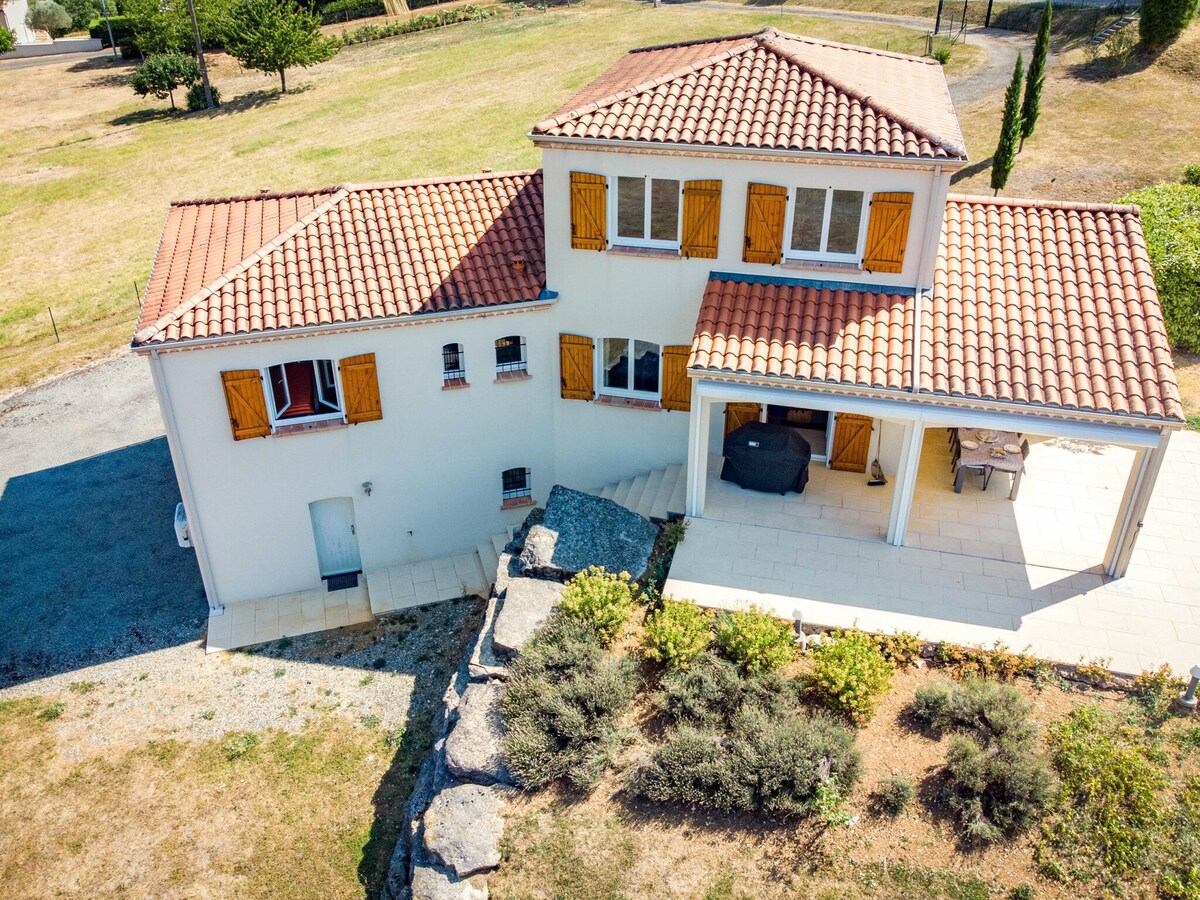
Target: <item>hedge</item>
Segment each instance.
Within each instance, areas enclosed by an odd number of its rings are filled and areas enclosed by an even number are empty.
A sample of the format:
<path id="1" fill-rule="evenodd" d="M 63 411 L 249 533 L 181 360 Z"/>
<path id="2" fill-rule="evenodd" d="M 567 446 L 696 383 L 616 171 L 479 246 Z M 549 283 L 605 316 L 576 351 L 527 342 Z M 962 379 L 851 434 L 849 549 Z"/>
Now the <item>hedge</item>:
<path id="1" fill-rule="evenodd" d="M 1186 184 L 1162 183 L 1125 196 L 1123 202 L 1138 204 L 1141 210 L 1141 218 L 1170 342 L 1174 347 L 1195 352 L 1200 351 L 1200 187 Z"/>
<path id="2" fill-rule="evenodd" d="M 366 24 L 341 36 L 340 40 L 345 44 L 362 43 L 385 38 L 413 33 L 467 21 L 486 19 L 497 14 L 492 10 L 475 5 L 448 10 L 441 14 L 416 16 L 409 20 L 392 22 L 384 25 Z"/>
<path id="3" fill-rule="evenodd" d="M 118 46 L 135 48 L 135 42 L 133 36 L 133 22 L 131 18 L 123 15 L 110 15 L 108 21 L 112 30 L 112 36 Z M 88 29 L 91 37 L 102 41 L 102 47 L 111 47 L 108 28 L 103 17 L 91 21 Z"/>
<path id="4" fill-rule="evenodd" d="M 384 15 L 386 11 L 383 0 L 333 0 L 321 8 L 320 12 L 322 24 L 331 24 L 351 20 Z"/>

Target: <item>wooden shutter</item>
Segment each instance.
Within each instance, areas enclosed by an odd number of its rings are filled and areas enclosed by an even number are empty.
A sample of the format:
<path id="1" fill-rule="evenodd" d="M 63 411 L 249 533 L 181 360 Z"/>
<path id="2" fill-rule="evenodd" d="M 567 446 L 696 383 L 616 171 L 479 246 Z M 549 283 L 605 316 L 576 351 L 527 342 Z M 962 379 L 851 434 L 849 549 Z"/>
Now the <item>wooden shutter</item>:
<path id="1" fill-rule="evenodd" d="M 727 403 L 725 409 L 725 417 L 724 432 L 726 436 L 745 424 L 760 421 L 762 410 L 760 405 L 755 403 Z"/>
<path id="2" fill-rule="evenodd" d="M 663 346 L 662 351 L 662 378 L 661 407 L 667 410 L 690 411 L 691 384 L 687 374 L 687 363 L 691 348 L 687 346 Z"/>
<path id="3" fill-rule="evenodd" d="M 568 334 L 560 334 L 560 377 L 562 398 L 567 399 L 591 401 L 594 396 L 594 342 L 591 338 Z"/>
<path id="4" fill-rule="evenodd" d="M 682 257 L 717 258 L 722 181 L 716 180 L 685 181 L 683 192 L 683 222 L 681 252 Z"/>
<path id="5" fill-rule="evenodd" d="M 603 250 L 607 248 L 606 230 L 607 180 L 604 176 L 579 172 L 570 172 L 571 195 L 571 245 L 574 249 Z"/>
<path id="6" fill-rule="evenodd" d="M 234 440 L 242 440 L 270 435 L 271 428 L 262 381 L 262 373 L 258 370 L 232 370 L 221 373 L 232 432 Z"/>
<path id="7" fill-rule="evenodd" d="M 829 467 L 835 470 L 865 473 L 873 422 L 872 417 L 850 414 L 840 413 L 836 415 L 832 450 L 829 456 Z"/>
<path id="8" fill-rule="evenodd" d="M 786 214 L 787 188 L 775 185 L 749 183 L 748 188 L 743 262 L 777 264 L 781 262 Z"/>
<path id="9" fill-rule="evenodd" d="M 870 272 L 897 273 L 902 272 L 911 216 L 913 197 L 911 192 L 895 193 L 875 193 L 872 198 L 863 267 Z"/>
<path id="10" fill-rule="evenodd" d="M 371 353 L 342 359 L 339 362 L 346 418 L 350 425 L 383 419 L 378 384 L 375 354 Z"/>

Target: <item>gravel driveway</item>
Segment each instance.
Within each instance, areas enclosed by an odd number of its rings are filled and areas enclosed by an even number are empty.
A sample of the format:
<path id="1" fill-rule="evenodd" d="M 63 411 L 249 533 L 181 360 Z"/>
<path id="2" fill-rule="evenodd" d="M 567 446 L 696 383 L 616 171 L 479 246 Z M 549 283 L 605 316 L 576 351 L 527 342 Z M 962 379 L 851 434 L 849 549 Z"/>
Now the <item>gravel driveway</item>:
<path id="1" fill-rule="evenodd" d="M 0 400 L 0 687 L 31 679 L 196 640 L 202 633 L 208 611 L 193 551 L 176 546 L 171 516 L 179 497 L 148 366 L 145 361 L 125 352 Z"/>

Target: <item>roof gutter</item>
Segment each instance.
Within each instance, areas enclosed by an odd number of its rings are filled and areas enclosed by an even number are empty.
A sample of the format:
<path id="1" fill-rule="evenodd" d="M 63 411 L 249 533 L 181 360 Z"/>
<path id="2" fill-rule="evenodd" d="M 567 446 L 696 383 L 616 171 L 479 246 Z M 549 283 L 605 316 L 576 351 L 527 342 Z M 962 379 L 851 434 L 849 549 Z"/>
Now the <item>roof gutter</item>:
<path id="1" fill-rule="evenodd" d="M 543 291 L 538 299 L 501 305 L 367 320 L 278 329 L 260 332 L 131 345 L 132 351 L 142 354 L 254 343 L 264 343 L 286 339 L 402 327 L 431 323 L 493 317 L 552 308 L 558 295 L 555 291 Z"/>
<path id="2" fill-rule="evenodd" d="M 571 137 L 554 137 L 530 132 L 527 136 L 537 146 L 563 145 L 567 148 L 592 149 L 614 152 L 621 151 L 659 152 L 669 154 L 695 155 L 705 153 L 717 155 L 771 159 L 785 159 L 801 161 L 864 166 L 928 169 L 935 166 L 951 173 L 967 165 L 968 159 L 959 160 L 923 157 L 862 154 L 764 148 L 727 147 L 714 145 Z"/>
<path id="3" fill-rule="evenodd" d="M 972 424 L 964 419 L 990 416 L 1007 422 L 980 423 L 988 428 L 1000 424 L 1009 424 L 1020 430 L 1035 421 L 1055 422 L 1057 426 L 1053 433 L 1065 436 L 1075 433 L 1082 439 L 1101 440 L 1128 446 L 1156 446 L 1159 438 L 1140 435 L 1158 435 L 1161 431 L 1181 428 L 1184 423 L 1169 419 L 1115 415 L 1049 407 L 1039 407 L 1008 401 L 992 401 L 899 389 L 878 388 L 832 382 L 811 382 L 702 369 L 689 368 L 689 375 L 695 379 L 702 395 L 734 391 L 740 386 L 748 389 L 767 388 L 814 395 L 829 395 L 829 409 L 847 399 L 887 405 L 890 409 L 876 412 L 886 418 L 889 411 L 898 419 L 909 420 L 919 416 L 929 424 L 946 426 Z M 1090 437 L 1083 434 L 1086 429 L 1092 432 Z"/>

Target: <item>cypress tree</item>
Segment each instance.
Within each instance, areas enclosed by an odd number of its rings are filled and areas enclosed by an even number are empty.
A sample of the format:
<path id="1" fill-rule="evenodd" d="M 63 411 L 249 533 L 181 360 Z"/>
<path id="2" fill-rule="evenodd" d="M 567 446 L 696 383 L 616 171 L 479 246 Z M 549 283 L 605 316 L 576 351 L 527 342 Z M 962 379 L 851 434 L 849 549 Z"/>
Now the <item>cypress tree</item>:
<path id="1" fill-rule="evenodd" d="M 1049 49 L 1052 12 L 1052 0 L 1046 0 L 1036 41 L 1026 79 L 1024 96 L 1021 113 L 1022 120 L 1020 145 L 1019 150 L 1023 148 L 1024 140 L 1033 133 L 1040 110 L 1040 98 L 1045 78 L 1045 70 Z"/>
<path id="2" fill-rule="evenodd" d="M 1140 38 L 1145 47 L 1150 50 L 1156 50 L 1175 38 L 1186 28 L 1197 11 L 1197 0 L 1143 0 L 1140 11 L 1139 26 Z"/>
<path id="3" fill-rule="evenodd" d="M 995 194 L 1005 187 L 1014 164 L 1016 151 L 1021 132 L 1021 91 L 1024 72 L 1023 56 L 1018 54 L 1011 82 L 1006 91 L 1003 116 L 1000 134 L 992 165 L 991 184 Z"/>

